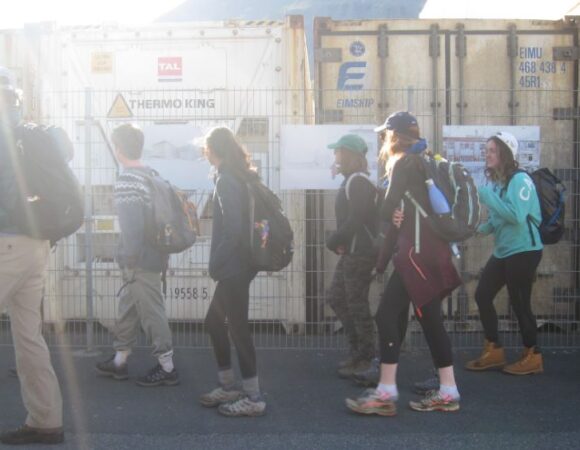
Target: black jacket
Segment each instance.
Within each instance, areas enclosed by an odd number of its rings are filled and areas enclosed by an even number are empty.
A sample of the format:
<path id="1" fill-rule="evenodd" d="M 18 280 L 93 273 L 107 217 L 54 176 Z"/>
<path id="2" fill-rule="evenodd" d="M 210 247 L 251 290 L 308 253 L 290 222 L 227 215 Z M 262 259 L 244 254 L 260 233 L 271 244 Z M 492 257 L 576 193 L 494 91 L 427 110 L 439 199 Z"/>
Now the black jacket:
<path id="1" fill-rule="evenodd" d="M 328 249 L 335 252 L 339 246 L 344 246 L 347 254 L 369 254 L 375 251 L 373 239 L 376 234 L 377 222 L 376 199 L 377 191 L 375 186 L 367 179 L 359 175 L 354 176 L 349 185 L 349 195 L 347 200 L 346 188 L 348 181 L 354 174 L 346 176 L 338 191 L 335 203 L 335 209 L 337 229 L 327 240 L 326 244 Z"/>

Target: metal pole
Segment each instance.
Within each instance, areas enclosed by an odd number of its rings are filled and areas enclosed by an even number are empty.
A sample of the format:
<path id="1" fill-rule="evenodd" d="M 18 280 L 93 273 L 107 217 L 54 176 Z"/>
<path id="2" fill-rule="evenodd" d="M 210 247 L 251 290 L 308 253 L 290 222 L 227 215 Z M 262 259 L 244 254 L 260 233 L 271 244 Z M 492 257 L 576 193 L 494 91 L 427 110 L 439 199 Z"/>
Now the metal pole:
<path id="1" fill-rule="evenodd" d="M 85 258 L 86 292 L 86 307 L 87 311 L 86 326 L 87 351 L 92 351 L 94 343 L 93 328 L 94 317 L 93 306 L 93 253 L 92 230 L 92 174 L 91 151 L 92 139 L 91 135 L 92 121 L 92 92 L 91 88 L 85 88 L 85 95 L 85 176 L 84 184 L 85 206 L 85 238 L 84 242 Z"/>
<path id="2" fill-rule="evenodd" d="M 429 52 L 432 59 L 432 107 L 433 115 L 432 119 L 433 125 L 433 136 L 432 149 L 435 153 L 439 153 L 439 148 L 438 109 L 440 105 L 438 89 L 439 85 L 438 74 L 438 58 L 440 55 L 439 28 L 437 25 L 432 25 L 431 28 Z"/>

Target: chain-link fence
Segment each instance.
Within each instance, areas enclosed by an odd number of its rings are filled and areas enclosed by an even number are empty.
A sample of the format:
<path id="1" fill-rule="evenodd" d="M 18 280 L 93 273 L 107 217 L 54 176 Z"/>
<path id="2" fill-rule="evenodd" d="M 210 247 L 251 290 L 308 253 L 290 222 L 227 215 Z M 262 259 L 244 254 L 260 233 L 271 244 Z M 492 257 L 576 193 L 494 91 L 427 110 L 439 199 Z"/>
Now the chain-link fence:
<path id="1" fill-rule="evenodd" d="M 317 190 L 280 190 L 281 154 L 280 130 L 283 125 L 321 123 L 380 124 L 388 113 L 398 109 L 413 111 L 419 119 L 421 130 L 435 152 L 445 151 L 445 125 L 503 126 L 514 125 L 539 127 L 540 165 L 549 167 L 567 184 L 567 231 L 562 241 L 545 249 L 533 293 L 533 308 L 537 316 L 541 345 L 548 347 L 579 347 L 580 251 L 578 244 L 578 124 L 573 107 L 577 92 L 546 90 L 517 92 L 518 107 L 508 106 L 513 96 L 508 91 L 461 91 L 462 109 L 454 108 L 460 93 L 450 90 L 438 92 L 439 102 L 433 102 L 433 90 L 404 90 L 351 92 L 351 99 L 389 98 L 389 108 L 343 108 L 341 115 L 323 116 L 312 113 L 314 101 L 336 103 L 336 91 L 250 90 L 197 91 L 191 90 L 116 92 L 51 92 L 43 98 L 38 116 L 40 121 L 65 127 L 77 150 L 72 164 L 84 188 L 88 212 L 84 227 L 53 249 L 43 303 L 44 324 L 51 344 L 90 347 L 110 345 L 113 339 L 109 330 L 115 322 L 121 278 L 114 256 L 119 229 L 113 208 L 112 188 L 119 169 L 108 137 L 114 127 L 128 121 L 141 125 L 146 135 L 144 159 L 172 181 L 187 190 L 198 206 L 202 233 L 194 247 L 170 258 L 165 303 L 177 347 L 209 347 L 209 339 L 203 331 L 203 321 L 215 287 L 207 272 L 212 218 L 212 184 L 207 163 L 201 158 L 199 138 L 214 125 L 228 125 L 250 152 L 264 180 L 280 194 L 295 231 L 295 255 L 290 267 L 279 273 L 260 273 L 251 286 L 250 318 L 258 348 L 341 348 L 344 344 L 341 328 L 324 300 L 337 258 L 324 247 L 325 237 L 334 229 L 334 192 Z M 460 246 L 462 256 L 457 262 L 465 283 L 443 303 L 442 313 L 457 348 L 477 347 L 481 343 L 481 328 L 473 296 L 481 270 L 493 250 L 491 238 L 473 238 Z M 495 301 L 506 346 L 520 346 L 517 322 L 510 309 L 505 289 Z M 426 345 L 412 311 L 407 343 L 414 347 Z M 388 273 L 374 278 L 369 299 L 374 312 Z M 0 344 L 10 344 L 8 317 L 0 318 Z"/>

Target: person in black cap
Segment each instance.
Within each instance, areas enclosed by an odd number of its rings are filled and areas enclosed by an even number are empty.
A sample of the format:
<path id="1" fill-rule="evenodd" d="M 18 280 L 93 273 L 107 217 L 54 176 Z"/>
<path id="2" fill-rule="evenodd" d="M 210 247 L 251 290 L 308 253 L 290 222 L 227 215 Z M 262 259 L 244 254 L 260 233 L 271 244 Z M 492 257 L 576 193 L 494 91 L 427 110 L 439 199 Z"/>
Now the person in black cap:
<path id="1" fill-rule="evenodd" d="M 375 129 L 382 137 L 381 161 L 386 161 L 385 168 L 389 183 L 381 209 L 381 218 L 391 221 L 396 231 L 396 237 L 392 255 L 394 270 L 388 281 L 375 317 L 378 329 L 381 366 L 379 384 L 375 390 L 368 390 L 359 397 L 346 399 L 346 406 L 353 411 L 362 414 L 395 415 L 398 396 L 396 377 L 402 337 L 401 329 L 408 316 L 409 303 L 413 303 L 416 317 L 422 328 L 441 381 L 439 389 L 428 392 L 422 400 L 410 402 L 410 408 L 419 411 L 458 411 L 460 396 L 455 382 L 451 344 L 444 326 L 440 310 L 442 300 L 461 284 L 461 280 L 451 260 L 452 256 L 449 244 L 437 236 L 423 217 L 417 213 L 415 203 L 406 196 L 406 192 L 412 192 L 415 201 L 429 212 L 431 208 L 425 183 L 425 175 L 421 158 L 427 147 L 426 140 L 421 138 L 416 118 L 408 112 L 398 112 L 388 117 L 384 125 Z"/>
<path id="2" fill-rule="evenodd" d="M 368 369 L 375 354 L 376 340 L 375 329 L 369 307 L 368 297 L 372 271 L 376 261 L 376 249 L 374 245 L 376 234 L 376 203 L 377 191 L 374 183 L 370 180 L 366 155 L 368 149 L 366 143 L 360 136 L 353 134 L 343 135 L 336 143 L 327 146 L 335 152 L 335 171 L 343 175 L 344 179 L 340 186 L 335 203 L 337 230 L 331 234 L 326 243 L 327 248 L 340 256 L 331 285 L 326 295 L 329 304 L 342 324 L 349 343 L 350 351 L 347 359 L 339 363 L 338 373 L 341 378 L 350 378 L 354 373 Z"/>

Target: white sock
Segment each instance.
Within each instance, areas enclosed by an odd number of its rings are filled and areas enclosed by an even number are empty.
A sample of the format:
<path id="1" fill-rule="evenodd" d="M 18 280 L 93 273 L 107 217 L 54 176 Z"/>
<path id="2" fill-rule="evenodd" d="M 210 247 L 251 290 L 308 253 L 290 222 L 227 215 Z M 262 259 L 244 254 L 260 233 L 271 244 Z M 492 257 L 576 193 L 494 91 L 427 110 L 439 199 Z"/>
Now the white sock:
<path id="1" fill-rule="evenodd" d="M 439 391 L 442 396 L 448 396 L 452 398 L 454 400 L 458 400 L 460 399 L 460 395 L 459 393 L 456 385 L 451 386 L 447 386 L 442 384 L 441 383 Z"/>
<path id="2" fill-rule="evenodd" d="M 395 384 L 378 384 L 377 388 L 376 388 L 379 393 L 383 394 L 387 394 L 389 395 L 391 399 L 396 400 L 398 399 L 398 392 L 397 385 Z"/>
<path id="3" fill-rule="evenodd" d="M 174 370 L 174 365 L 172 357 L 173 356 L 173 352 L 172 350 L 168 352 L 159 356 L 158 359 L 159 363 L 162 367 L 165 372 L 170 373 Z"/>
<path id="4" fill-rule="evenodd" d="M 129 354 L 130 356 L 131 350 L 122 350 L 120 351 L 116 351 L 114 358 L 114 365 L 118 367 L 122 366 L 122 365 L 126 364 Z"/>

